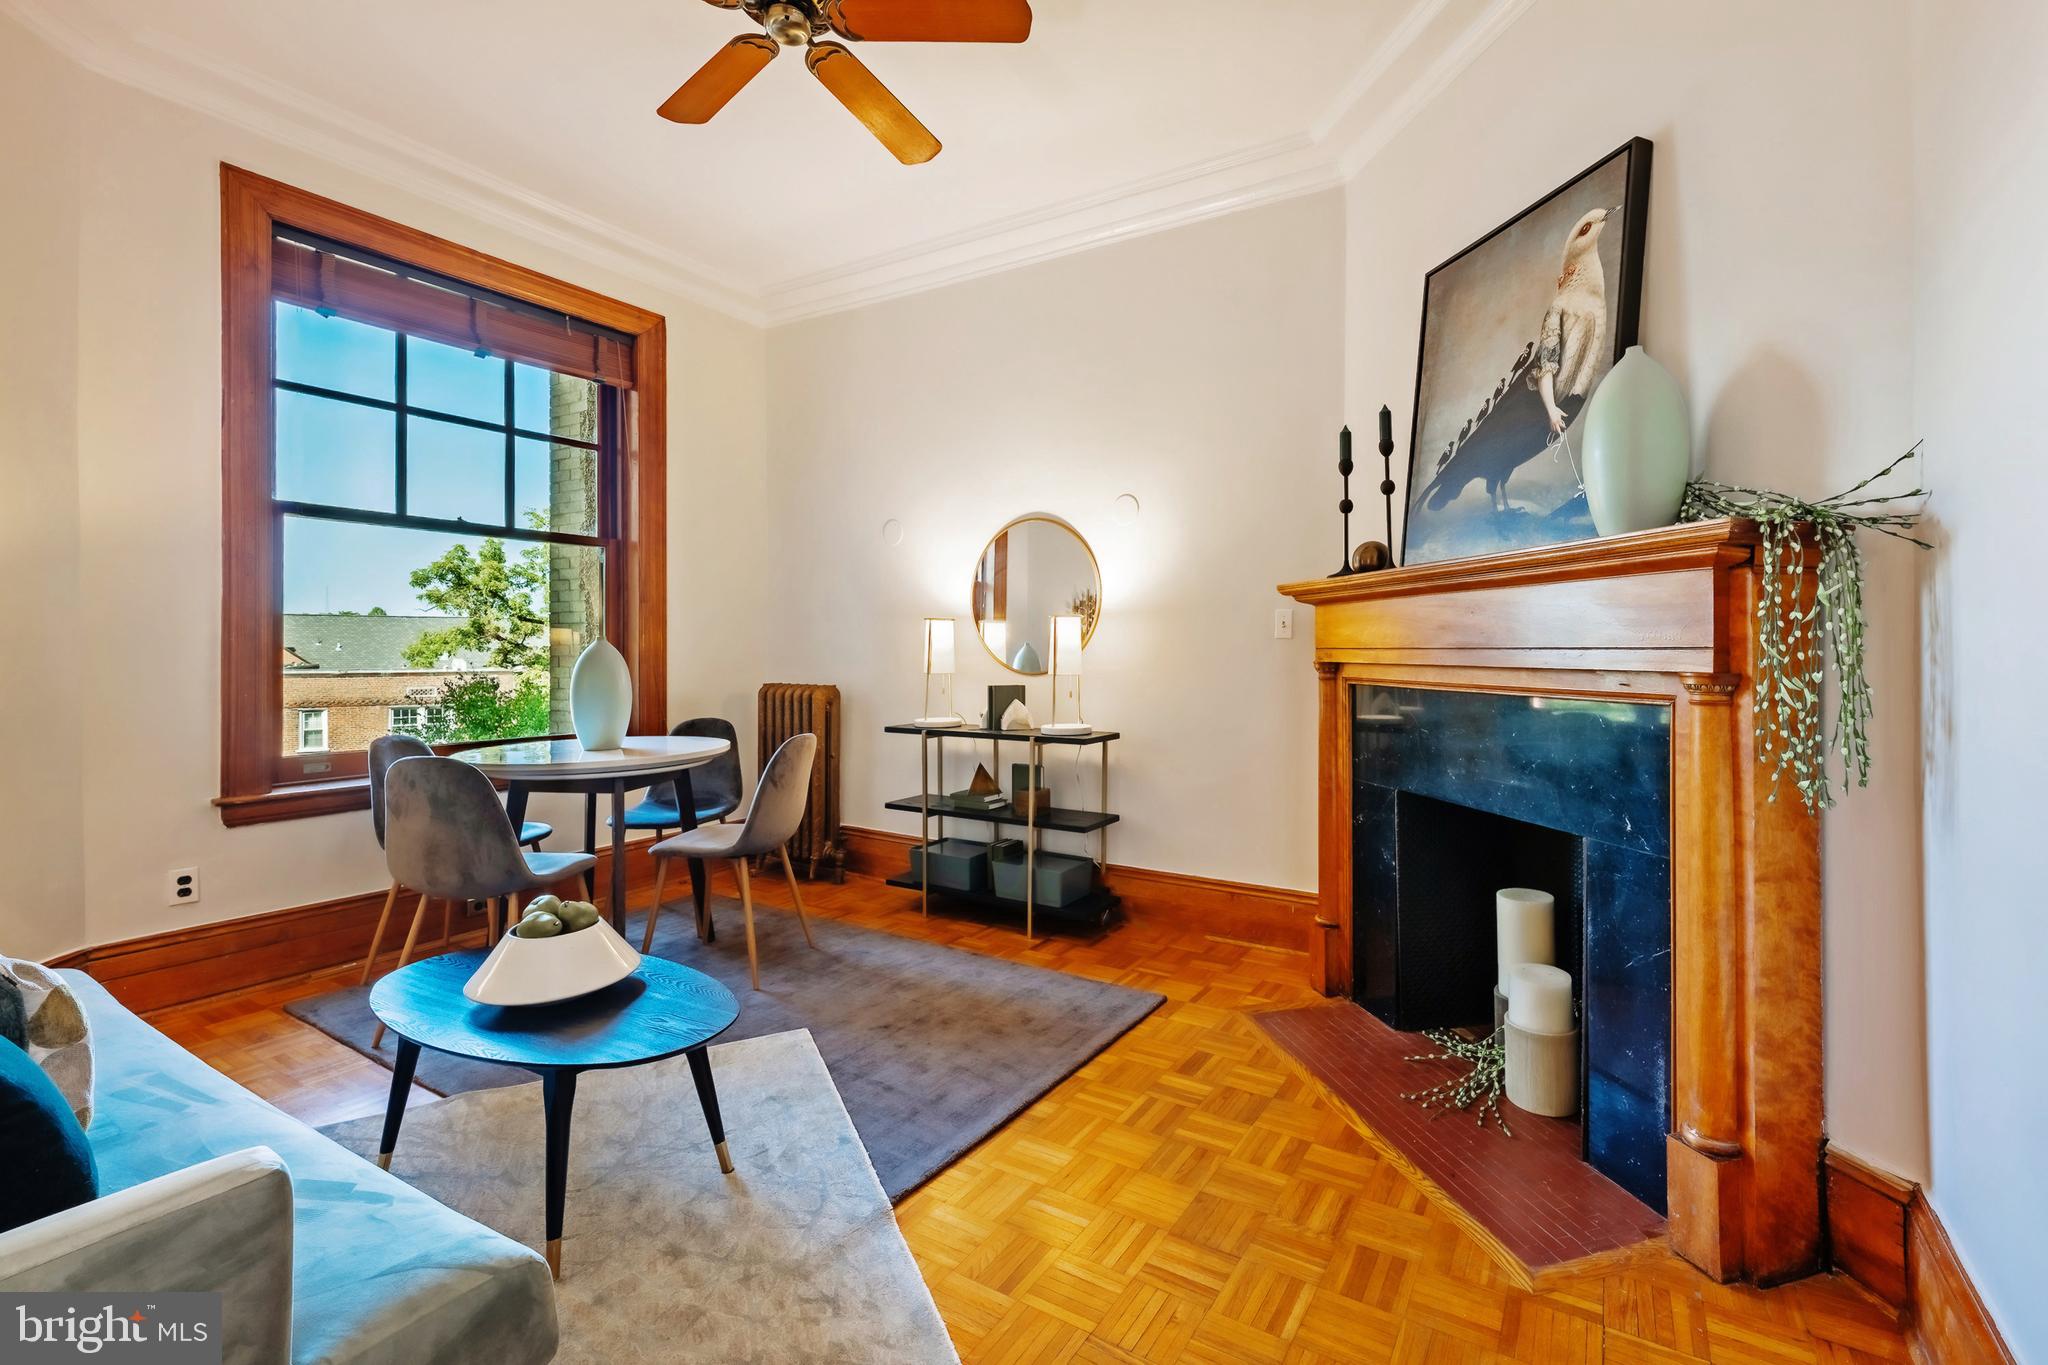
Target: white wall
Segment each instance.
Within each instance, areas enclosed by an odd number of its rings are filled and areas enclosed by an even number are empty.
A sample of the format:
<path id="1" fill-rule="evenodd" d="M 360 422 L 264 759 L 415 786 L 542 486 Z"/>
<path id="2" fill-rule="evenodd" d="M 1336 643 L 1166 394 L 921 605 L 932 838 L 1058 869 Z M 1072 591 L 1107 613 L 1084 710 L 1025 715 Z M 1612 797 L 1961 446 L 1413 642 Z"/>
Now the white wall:
<path id="1" fill-rule="evenodd" d="M 9 874 L 7 894 L 0 898 L 0 954 L 41 957 L 76 946 L 83 934 L 81 780 L 77 762 L 81 669 L 74 643 L 79 608 L 76 429 L 77 286 L 79 209 L 76 131 L 68 118 L 49 118 L 49 111 L 70 109 L 76 76 L 66 62 L 18 62 L 0 39 L 0 167 L 6 198 L 0 220 L 0 368 L 0 580 L 8 584 L 9 627 L 0 651 L 0 748 L 8 776 L 0 786 L 0 845 Z"/>
<path id="2" fill-rule="evenodd" d="M 1087 652 L 1082 698 L 1089 720 L 1128 735 L 1114 746 L 1112 804 L 1127 816 L 1110 834 L 1113 862 L 1292 887 L 1314 886 L 1314 681 L 1305 612 L 1293 641 L 1273 640 L 1274 584 L 1327 572 L 1339 555 L 1334 515 L 1342 314 L 1341 199 L 1331 191 L 770 332 L 771 458 L 777 495 L 783 609 L 776 657 L 793 680 L 836 681 L 847 693 L 844 820 L 854 825 L 914 832 L 917 818 L 881 807 L 918 789 L 917 742 L 879 729 L 917 714 L 921 696 L 919 618 L 959 617 L 959 709 L 978 714 L 989 682 L 1015 682 L 972 637 L 969 590 L 986 539 L 1015 515 L 1041 510 L 1070 520 L 1093 545 L 1102 567 L 1102 619 Z M 1096 792 L 1065 759 L 1047 766 L 1057 801 Z M 1142 503 L 1136 524 L 1118 524 L 1112 505 L 1125 492 Z M 1051 693 L 1045 678 L 1030 680 L 1029 705 L 1043 719 Z M 886 544 L 881 527 L 902 521 L 902 544 Z M 962 759 L 947 785 L 964 786 L 972 768 Z"/>
<path id="3" fill-rule="evenodd" d="M 2048 1072 L 2036 1047 L 2040 964 L 2048 961 L 2048 920 L 2039 903 L 2048 868 L 2040 774 L 2048 747 L 2039 683 L 2048 670 L 2042 594 L 2030 570 L 2048 497 L 2048 466 L 2033 409 L 2048 351 L 2048 13 L 2038 5 L 1982 0 L 1915 0 L 1911 33 L 1914 57 L 1912 158 L 1917 181 L 1913 374 L 1916 410 L 1934 456 L 1937 490 L 1929 508 L 1938 547 L 1925 597 L 1927 1007 L 1931 1081 L 1933 1204 L 2019 1358 L 2048 1361 L 2048 1301 L 2044 1301 L 2041 1222 L 2048 1213 L 2048 1183 L 2038 1153 L 2048 1121 Z"/>
<path id="4" fill-rule="evenodd" d="M 1697 459 L 1713 477 L 1814 496 L 1846 487 L 1912 445 L 1908 256 L 1910 233 L 1902 6 L 1835 1 L 1789 6 L 1758 0 L 1714 6 L 1614 5 L 1592 0 L 1540 0 L 1349 183 L 1347 406 L 1354 419 L 1388 401 L 1404 444 L 1413 405 L 1417 326 L 1425 272 L 1634 135 L 1654 142 L 1641 341 L 1677 376 L 1693 407 Z M 1880 1166 L 1919 1179 L 1927 1173 L 1922 1022 L 1910 1004 L 1921 996 L 1915 598 L 1920 562 L 1888 544 L 1872 547 L 1870 597 L 1876 774 L 1870 789 L 1852 791 L 1824 822 L 1829 1135 Z"/>
<path id="5" fill-rule="evenodd" d="M 52 519 L 46 611 L 28 614 L 26 653 L 55 660 L 49 674 L 10 686 L 4 713 L 46 719 L 50 757 L 32 787 L 49 830 L 8 820 L 10 839 L 25 828 L 65 848 L 63 807 L 84 811 L 69 845 L 81 849 L 83 921 L 63 940 L 32 929 L 33 911 L 14 898 L 0 912 L 0 936 L 49 952 L 372 890 L 386 880 L 365 816 L 354 814 L 227 830 L 211 805 L 219 775 L 220 343 L 218 164 L 222 159 L 654 309 L 669 318 L 671 563 L 671 713 L 748 715 L 759 672 L 753 576 L 743 570 L 761 527 L 762 339 L 759 330 L 211 118 L 73 69 L 66 95 L 7 125 L 63 130 L 80 187 L 75 218 L 24 226 L 30 215 L 8 212 L 8 229 L 76 243 L 38 246 L 26 259 L 51 262 L 50 278 L 35 283 L 60 316 L 66 274 L 75 258 L 76 398 L 66 404 L 63 367 L 45 368 L 54 425 L 74 432 L 68 469 L 61 434 L 51 439 L 51 496 L 76 486 L 69 531 Z M 20 73 L 32 91 L 67 64 L 16 26 L 0 21 L 0 87 Z M 175 909 L 162 905 L 162 873 L 189 864 L 202 868 L 203 902 Z M 556 804 L 557 826 L 580 841 L 580 812 Z"/>

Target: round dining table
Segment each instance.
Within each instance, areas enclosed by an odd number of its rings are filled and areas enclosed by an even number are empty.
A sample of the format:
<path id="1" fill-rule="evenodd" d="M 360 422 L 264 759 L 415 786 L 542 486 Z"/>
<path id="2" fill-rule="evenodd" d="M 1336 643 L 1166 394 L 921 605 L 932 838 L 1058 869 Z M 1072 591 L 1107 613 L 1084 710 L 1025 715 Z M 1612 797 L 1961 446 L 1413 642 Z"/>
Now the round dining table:
<path id="1" fill-rule="evenodd" d="M 614 928 L 623 934 L 626 926 L 625 794 L 671 781 L 675 783 L 681 830 L 696 827 L 690 771 L 726 753 L 732 747 L 726 739 L 665 735 L 626 737 L 618 750 L 589 750 L 573 739 L 536 740 L 499 744 L 461 751 L 456 756 L 507 787 L 507 814 L 514 830 L 523 824 L 529 795 L 535 791 L 585 794 L 585 852 L 596 854 L 596 801 L 599 794 L 611 796 L 610 884 L 607 909 Z M 700 858 L 690 860 L 691 885 L 701 921 L 708 895 L 705 866 Z"/>

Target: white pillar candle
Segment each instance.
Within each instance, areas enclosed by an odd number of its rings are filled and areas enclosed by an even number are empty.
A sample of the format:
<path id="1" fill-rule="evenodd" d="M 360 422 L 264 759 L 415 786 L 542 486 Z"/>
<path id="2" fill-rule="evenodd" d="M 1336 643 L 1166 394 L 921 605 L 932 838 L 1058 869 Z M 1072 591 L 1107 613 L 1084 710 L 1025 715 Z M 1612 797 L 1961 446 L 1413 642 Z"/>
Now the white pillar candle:
<path id="1" fill-rule="evenodd" d="M 1554 964 L 1554 897 L 1548 892 L 1526 888 L 1503 888 L 1496 892 L 1498 965 L 1497 987 L 1503 995 L 1508 995 L 1512 968 L 1524 962 Z"/>
<path id="2" fill-rule="evenodd" d="M 1513 968 L 1508 991 L 1508 1021 L 1517 1027 L 1531 1033 L 1554 1034 L 1570 1032 L 1574 1027 L 1570 976 L 1565 970 L 1548 964 L 1522 963 Z"/>

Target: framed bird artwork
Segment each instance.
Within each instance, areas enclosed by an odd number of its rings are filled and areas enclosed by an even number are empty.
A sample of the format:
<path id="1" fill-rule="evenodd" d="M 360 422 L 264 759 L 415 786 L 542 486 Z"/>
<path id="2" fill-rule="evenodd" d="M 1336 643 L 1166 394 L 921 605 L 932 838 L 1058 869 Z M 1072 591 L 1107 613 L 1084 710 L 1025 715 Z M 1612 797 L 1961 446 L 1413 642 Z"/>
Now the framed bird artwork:
<path id="1" fill-rule="evenodd" d="M 1590 538 L 1596 534 L 1580 477 L 1576 423 L 1590 395 L 1629 346 L 1637 343 L 1652 143 L 1637 137 L 1432 271 L 1426 278 L 1405 518 L 1403 563 L 1417 564 Z"/>

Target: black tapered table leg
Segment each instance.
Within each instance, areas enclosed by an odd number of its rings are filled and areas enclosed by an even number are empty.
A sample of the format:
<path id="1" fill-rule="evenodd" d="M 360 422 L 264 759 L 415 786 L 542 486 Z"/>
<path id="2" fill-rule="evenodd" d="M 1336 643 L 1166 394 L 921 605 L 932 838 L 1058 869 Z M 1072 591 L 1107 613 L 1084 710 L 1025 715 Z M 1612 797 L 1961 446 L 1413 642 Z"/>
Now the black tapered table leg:
<path id="1" fill-rule="evenodd" d="M 507 813 L 509 822 L 515 831 L 522 831 L 529 800 L 529 790 L 522 784 L 515 782 L 508 784 L 507 797 Z"/>
<path id="2" fill-rule="evenodd" d="M 546 1257 L 553 1278 L 560 1279 L 562 1236 L 572 1113 L 578 1072 L 570 1069 L 544 1071 L 542 1079 L 545 1120 L 545 1207 Z"/>
<path id="3" fill-rule="evenodd" d="M 623 778 L 611 784 L 611 859 L 609 901 L 609 911 L 613 927 L 623 935 L 626 929 L 626 832 L 623 816 L 626 788 Z"/>
<path id="4" fill-rule="evenodd" d="M 715 926 L 709 912 L 707 867 L 703 859 L 693 858 L 688 860 L 696 922 L 702 928 L 705 941 L 715 942 Z M 674 785 L 678 801 L 678 809 L 683 822 L 678 832 L 687 832 L 698 827 L 693 781 L 687 769 L 676 774 Z"/>
<path id="5" fill-rule="evenodd" d="M 419 1045 L 400 1036 L 397 1040 L 391 1087 L 377 1161 L 380 1168 L 388 1171 L 405 1111 L 410 1089 L 421 1049 Z"/>
<path id="6" fill-rule="evenodd" d="M 706 1047 L 687 1050 L 686 1055 L 721 1171 L 730 1175 L 734 1170 L 726 1140 Z"/>
<path id="7" fill-rule="evenodd" d="M 707 942 L 715 941 L 715 923 L 709 915 L 708 894 L 708 875 L 705 860 L 697 858 L 686 859 L 691 880 L 692 894 L 697 923 L 704 928 L 704 937 Z"/>
<path id="8" fill-rule="evenodd" d="M 596 817 L 597 795 L 594 788 L 586 792 L 586 803 L 584 827 L 584 851 L 593 856 L 597 853 L 596 836 Z M 586 897 L 595 900 L 594 875 L 586 871 L 584 878 Z"/>

